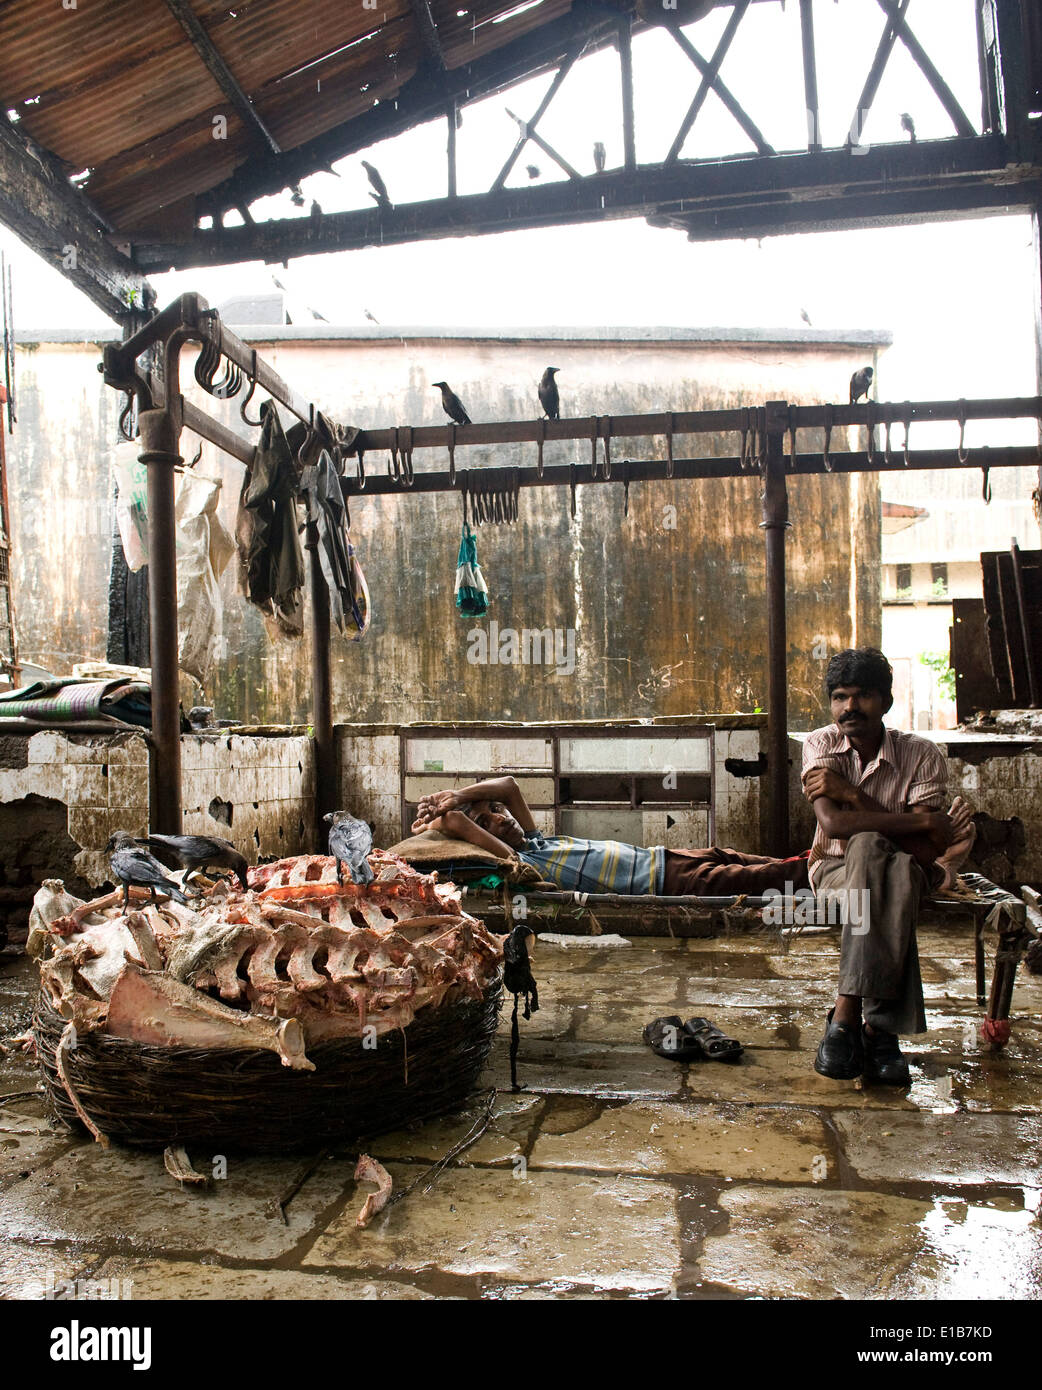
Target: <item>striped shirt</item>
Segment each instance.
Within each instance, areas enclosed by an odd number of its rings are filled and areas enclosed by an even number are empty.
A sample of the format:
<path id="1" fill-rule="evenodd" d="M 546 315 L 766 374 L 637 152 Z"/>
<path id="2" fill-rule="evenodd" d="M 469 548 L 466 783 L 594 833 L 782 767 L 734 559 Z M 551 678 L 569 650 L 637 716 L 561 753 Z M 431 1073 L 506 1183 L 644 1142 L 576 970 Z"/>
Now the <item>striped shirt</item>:
<path id="1" fill-rule="evenodd" d="M 946 762 L 934 744 L 913 734 L 885 728 L 883 741 L 877 756 L 864 767 L 845 733 L 835 723 L 810 733 L 804 744 L 801 776 L 804 781 L 811 770 L 818 767 L 832 769 L 854 786 L 861 787 L 887 812 L 904 812 L 914 805 L 934 810 L 941 810 L 947 801 L 948 774 Z M 815 864 L 826 857 L 843 857 L 847 841 L 829 837 L 818 823 L 810 854 L 809 875 L 813 886 Z"/>
<path id="2" fill-rule="evenodd" d="M 520 860 L 534 866 L 545 879 L 568 891 L 605 892 L 624 894 L 661 894 L 665 864 L 665 849 L 660 846 L 649 848 L 613 841 L 599 841 L 563 836 L 544 836 L 537 831 L 528 834 L 517 853 Z"/>

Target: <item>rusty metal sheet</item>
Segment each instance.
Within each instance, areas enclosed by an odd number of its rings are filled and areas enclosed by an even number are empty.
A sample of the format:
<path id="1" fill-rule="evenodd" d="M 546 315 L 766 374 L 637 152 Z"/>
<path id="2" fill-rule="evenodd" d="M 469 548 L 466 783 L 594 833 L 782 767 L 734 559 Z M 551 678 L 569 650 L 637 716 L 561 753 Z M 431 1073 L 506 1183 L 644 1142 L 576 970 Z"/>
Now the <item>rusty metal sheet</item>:
<path id="1" fill-rule="evenodd" d="M 254 151 L 254 141 L 163 0 L 107 0 L 103 6 L 42 9 L 36 0 L 11 0 L 0 8 L 0 102 L 19 111 L 22 130 L 73 168 L 93 171 L 83 190 L 119 232 L 147 224 L 159 209 L 214 188 Z M 227 64 L 284 150 L 365 113 L 376 100 L 391 100 L 418 69 L 422 51 L 409 0 L 381 0 L 379 12 L 338 0 L 252 0 L 237 10 L 219 0 L 195 0 L 192 7 Z M 436 0 L 433 10 L 449 67 L 461 66 L 568 12 L 572 0 L 547 0 L 500 23 L 492 22 L 517 7 L 505 0 L 486 0 L 457 15 L 457 0 Z M 213 140 L 213 117 L 228 117 L 228 139 Z"/>

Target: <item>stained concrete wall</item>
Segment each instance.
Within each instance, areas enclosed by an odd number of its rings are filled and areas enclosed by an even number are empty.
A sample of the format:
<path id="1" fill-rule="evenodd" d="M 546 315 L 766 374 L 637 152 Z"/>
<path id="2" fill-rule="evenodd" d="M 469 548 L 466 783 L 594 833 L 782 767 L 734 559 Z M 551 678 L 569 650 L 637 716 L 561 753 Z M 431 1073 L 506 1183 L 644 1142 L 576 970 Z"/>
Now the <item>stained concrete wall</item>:
<path id="1" fill-rule="evenodd" d="M 138 836 L 148 834 L 150 777 L 148 744 L 142 735 L 69 736 L 62 732 L 42 732 L 31 736 L 0 736 L 0 891 L 0 912 L 9 909 L 23 918 L 36 886 L 47 876 L 64 878 L 75 893 L 112 880 L 104 845 L 117 828 Z M 182 737 L 184 833 L 215 834 L 231 840 L 252 863 L 260 856 L 278 857 L 314 849 L 314 786 L 313 741 L 304 734 L 266 738 L 221 734 Z"/>
<path id="2" fill-rule="evenodd" d="M 766 705 L 766 625 L 759 483 L 754 477 L 716 482 L 634 484 L 625 518 L 621 486 L 580 489 L 574 523 L 564 491 L 526 490 L 518 526 L 482 529 L 478 546 L 500 627 L 575 630 L 576 666 L 569 675 L 547 666 L 471 665 L 467 633 L 489 624 L 458 617 L 452 587 L 460 532 L 460 500 L 449 496 L 362 497 L 353 507 L 353 537 L 370 584 L 375 620 L 362 643 L 333 638 L 334 718 L 352 723 L 441 719 L 569 719 L 750 711 Z M 547 337 L 438 337 L 429 331 L 349 339 L 329 334 L 253 340 L 284 379 L 342 422 L 366 426 L 444 423 L 432 378 L 450 380 L 477 420 L 535 417 L 535 383 L 548 361 L 561 366 L 562 410 L 573 415 L 732 407 L 785 398 L 797 404 L 844 399 L 851 370 L 874 360 L 886 336 L 655 331 Z M 74 661 L 104 656 L 111 521 L 109 469 L 119 397 L 99 381 L 97 345 L 37 343 L 18 347 L 19 427 L 10 444 L 15 593 L 24 655 L 65 673 Z M 813 727 L 825 654 L 855 642 L 879 642 L 879 489 L 874 474 L 792 479 L 788 630 L 791 726 Z M 200 698 L 220 715 L 257 723 L 303 722 L 309 717 L 310 683 L 305 643 L 270 643 L 260 618 L 236 594 L 234 564 L 224 575 L 226 655 Z M 223 477 L 222 516 L 232 528 L 243 470 L 237 462 L 208 450 L 198 469 Z M 459 467 L 533 462 L 533 445 L 459 452 Z M 738 453 L 738 437 L 676 438 L 676 455 Z M 614 444 L 613 458 L 664 456 L 662 439 Z M 202 396 L 193 385 L 191 395 L 243 434 L 237 404 Z M 589 461 L 588 443 L 547 445 L 546 462 Z M 445 467 L 444 456 L 416 455 L 418 468 Z M 856 444 L 853 432 L 835 431 L 833 450 Z M 799 439 L 800 449 L 820 447 L 820 431 Z M 370 455 L 369 468 L 383 470 L 386 460 Z M 187 353 L 181 377 L 192 380 Z"/>

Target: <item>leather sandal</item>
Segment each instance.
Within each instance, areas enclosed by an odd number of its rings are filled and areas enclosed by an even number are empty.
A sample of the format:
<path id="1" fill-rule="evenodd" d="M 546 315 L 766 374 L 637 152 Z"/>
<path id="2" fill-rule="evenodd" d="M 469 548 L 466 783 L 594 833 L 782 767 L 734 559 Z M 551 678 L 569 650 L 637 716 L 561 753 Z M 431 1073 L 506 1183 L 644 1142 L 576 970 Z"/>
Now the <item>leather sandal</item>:
<path id="1" fill-rule="evenodd" d="M 686 1034 L 684 1025 L 679 1016 L 667 1016 L 655 1020 L 645 1026 L 642 1032 L 643 1039 L 657 1055 L 675 1061 L 699 1061 L 704 1054 L 698 1042 Z"/>
<path id="2" fill-rule="evenodd" d="M 683 1026 L 684 1033 L 699 1047 L 702 1056 L 707 1060 L 731 1062 L 737 1060 L 743 1053 L 744 1049 L 741 1043 L 727 1036 L 715 1025 L 705 1018 L 696 1017 L 688 1020 Z"/>

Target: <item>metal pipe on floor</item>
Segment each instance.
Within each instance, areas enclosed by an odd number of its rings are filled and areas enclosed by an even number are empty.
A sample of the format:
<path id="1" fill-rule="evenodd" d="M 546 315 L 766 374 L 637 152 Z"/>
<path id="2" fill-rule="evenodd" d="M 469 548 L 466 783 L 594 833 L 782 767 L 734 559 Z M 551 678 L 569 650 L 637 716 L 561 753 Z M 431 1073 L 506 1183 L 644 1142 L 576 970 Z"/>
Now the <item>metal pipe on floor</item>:
<path id="1" fill-rule="evenodd" d="M 152 409 L 141 412 L 139 420 L 141 446 L 140 461 L 147 466 L 147 491 L 149 554 L 149 597 L 153 735 L 151 828 L 158 833 L 181 834 L 182 828 L 181 761 L 178 686 L 178 646 L 174 467 L 183 462 L 178 450 L 180 425 L 167 410 Z"/>
<path id="2" fill-rule="evenodd" d="M 788 759 L 785 531 L 790 528 L 783 448 L 789 408 L 785 402 L 769 401 L 766 405 L 766 451 L 764 468 L 763 517 L 761 528 L 765 533 L 768 667 L 768 751 L 768 853 L 783 858 L 789 851 L 789 763 Z"/>

